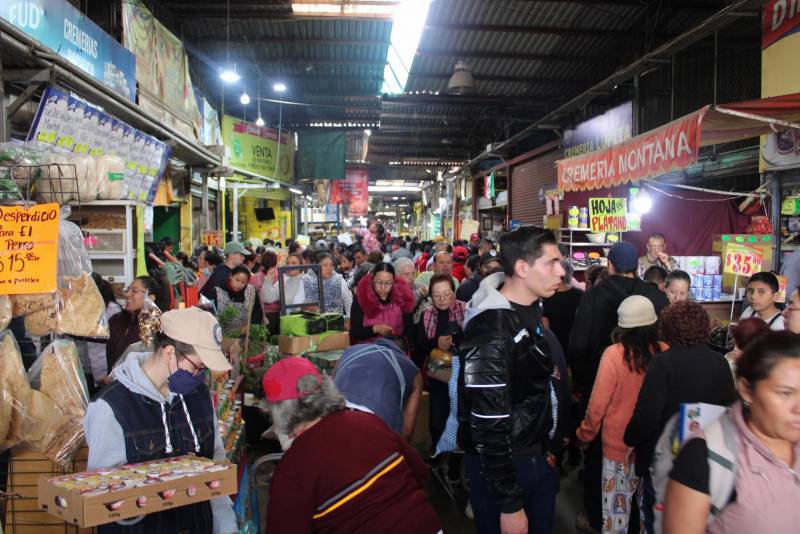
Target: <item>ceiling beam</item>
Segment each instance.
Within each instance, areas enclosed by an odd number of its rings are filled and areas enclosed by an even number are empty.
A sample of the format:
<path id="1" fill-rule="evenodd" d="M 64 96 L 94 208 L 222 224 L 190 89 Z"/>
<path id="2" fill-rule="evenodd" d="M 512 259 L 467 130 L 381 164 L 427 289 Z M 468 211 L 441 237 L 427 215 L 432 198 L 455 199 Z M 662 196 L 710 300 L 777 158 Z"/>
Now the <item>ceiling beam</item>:
<path id="1" fill-rule="evenodd" d="M 385 108 L 389 105 L 393 110 L 396 105 L 399 110 L 404 106 L 429 105 L 448 105 L 469 107 L 473 106 L 484 107 L 539 107 L 554 103 L 560 103 L 564 99 L 559 95 L 543 95 L 539 96 L 530 94 L 504 97 L 481 95 L 450 95 L 445 93 L 438 95 L 428 93 L 426 94 L 416 94 L 384 95 L 382 99 Z"/>
<path id="2" fill-rule="evenodd" d="M 231 37 L 230 42 L 231 46 L 244 46 L 262 44 L 268 45 L 277 44 L 283 44 L 294 45 L 298 44 L 309 45 L 342 46 L 390 46 L 390 42 L 383 40 L 350 40 L 328 39 L 320 39 L 301 37 L 292 37 L 288 38 L 282 37 L 260 36 L 256 38 Z M 209 38 L 197 36 L 189 39 L 194 41 L 195 46 L 206 46 L 213 49 L 226 46 L 227 42 L 223 35 L 218 38 Z"/>
<path id="3" fill-rule="evenodd" d="M 417 55 L 425 57 L 447 57 L 477 59 L 495 59 L 551 62 L 582 63 L 613 62 L 613 60 L 607 56 L 579 55 L 556 54 L 534 53 L 504 52 L 500 51 L 476 51 L 433 49 L 418 49 Z"/>
<path id="4" fill-rule="evenodd" d="M 639 7 L 644 8 L 649 7 L 641 0 L 515 0 L 518 2 L 530 2 L 547 3 L 568 4 L 594 6 L 608 6 L 612 5 L 616 6 Z M 723 8 L 726 3 L 719 1 L 683 0 L 673 0 L 667 5 L 673 9 L 701 11 L 714 11 Z M 489 3 L 495 2 L 498 3 L 505 2 L 505 0 L 483 0 Z"/>
<path id="5" fill-rule="evenodd" d="M 568 28 L 544 26 L 506 25 L 478 24 L 466 24 L 435 23 L 426 25 L 424 30 L 445 31 L 458 31 L 504 33 L 554 35 L 576 37 L 618 37 L 630 34 L 627 31 L 591 29 Z"/>
<path id="6" fill-rule="evenodd" d="M 590 82 L 584 79 L 556 78 L 533 77 L 513 76 L 487 75 L 472 74 L 475 81 L 520 82 L 518 83 L 569 85 L 585 85 Z M 410 75 L 420 78 L 433 79 L 449 80 L 453 73 L 418 72 L 413 70 Z"/>
<path id="7" fill-rule="evenodd" d="M 320 58 L 307 58 L 294 56 L 290 57 L 275 57 L 257 56 L 258 63 L 254 62 L 251 58 L 243 58 L 240 56 L 231 55 L 230 62 L 239 65 L 257 65 L 263 68 L 271 65 L 282 64 L 307 64 L 330 65 L 355 66 L 372 65 L 383 66 L 387 63 L 385 59 L 342 59 Z M 223 54 L 217 54 L 210 56 L 213 60 L 224 64 L 228 61 L 223 49 Z"/>

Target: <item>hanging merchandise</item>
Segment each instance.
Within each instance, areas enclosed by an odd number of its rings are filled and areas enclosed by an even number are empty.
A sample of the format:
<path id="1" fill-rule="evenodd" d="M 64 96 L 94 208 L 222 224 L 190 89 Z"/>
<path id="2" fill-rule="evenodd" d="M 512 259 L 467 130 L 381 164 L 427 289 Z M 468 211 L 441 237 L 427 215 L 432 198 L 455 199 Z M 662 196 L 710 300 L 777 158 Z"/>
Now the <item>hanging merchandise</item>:
<path id="1" fill-rule="evenodd" d="M 495 172 L 494 170 L 487 176 L 486 174 L 484 177 L 484 197 L 491 200 L 495 198 L 496 194 L 495 187 Z"/>
<path id="2" fill-rule="evenodd" d="M 103 200 L 115 200 L 124 199 L 153 202 L 158 184 L 162 178 L 168 162 L 171 150 L 166 144 L 129 126 L 121 121 L 65 93 L 50 87 L 45 90 L 28 136 L 29 143 L 34 140 L 53 147 L 42 163 L 74 166 L 72 173 L 67 178 L 77 182 L 76 188 L 65 192 L 58 176 L 44 176 L 38 191 L 44 200 L 66 202 L 73 199 L 85 202 L 99 198 Z"/>

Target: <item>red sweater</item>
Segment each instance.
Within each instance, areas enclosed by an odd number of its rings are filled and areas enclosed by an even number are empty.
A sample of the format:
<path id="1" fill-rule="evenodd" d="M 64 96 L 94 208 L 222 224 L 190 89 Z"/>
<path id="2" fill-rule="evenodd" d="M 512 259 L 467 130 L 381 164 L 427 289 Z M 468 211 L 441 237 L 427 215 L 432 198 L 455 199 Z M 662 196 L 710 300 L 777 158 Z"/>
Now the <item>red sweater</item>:
<path id="1" fill-rule="evenodd" d="M 625 429 L 633 414 L 644 377 L 644 373 L 637 373 L 630 370 L 624 360 L 623 344 L 617 343 L 608 347 L 603 354 L 585 417 L 576 433 L 577 437 L 585 442 L 593 441 L 602 425 L 602 437 L 603 455 L 610 460 L 623 463 L 632 463 L 632 454 L 629 459 L 629 450 L 624 441 Z M 662 352 L 669 348 L 665 343 L 660 343 Z"/>
<path id="2" fill-rule="evenodd" d="M 335 533 L 398 533 L 435 534 L 441 529 L 441 523 L 428 502 L 424 490 L 429 470 L 415 450 L 375 415 L 343 409 L 327 416 L 296 439 L 279 463 L 270 490 L 267 532 L 272 534 Z"/>

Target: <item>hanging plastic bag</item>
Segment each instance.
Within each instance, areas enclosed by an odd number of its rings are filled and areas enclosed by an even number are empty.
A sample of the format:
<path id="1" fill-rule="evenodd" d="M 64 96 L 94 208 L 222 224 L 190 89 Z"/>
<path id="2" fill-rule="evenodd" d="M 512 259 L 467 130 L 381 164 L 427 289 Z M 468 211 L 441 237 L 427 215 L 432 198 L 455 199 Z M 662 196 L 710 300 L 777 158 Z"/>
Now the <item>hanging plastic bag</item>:
<path id="1" fill-rule="evenodd" d="M 53 420 L 51 415 L 37 413 L 34 419 L 55 421 L 50 423 L 56 430 L 52 432 L 43 430 L 31 433 L 31 439 L 50 460 L 64 467 L 70 462 L 75 452 L 84 442 L 83 420 L 89 400 L 88 388 L 75 344 L 69 340 L 58 339 L 46 347 L 27 373 L 30 384 L 48 397 L 52 403 L 42 402 L 41 409 L 52 410 L 53 404 L 58 408 L 57 418 Z"/>
<path id="2" fill-rule="evenodd" d="M 160 330 L 160 317 L 162 312 L 156 304 L 145 294 L 143 309 L 140 312 L 138 318 L 140 333 L 140 340 L 145 347 L 149 347 L 152 345 L 154 334 Z"/>
<path id="3" fill-rule="evenodd" d="M 7 330 L 0 334 L 0 450 L 14 447 L 23 440 L 25 423 L 31 395 L 31 389 L 24 368 L 20 352 L 13 334 Z"/>
<path id="4" fill-rule="evenodd" d="M 47 168 L 41 166 L 45 154 L 50 148 L 36 141 L 28 142 L 11 141 L 6 143 L 0 143 L 0 162 L 3 166 L 5 171 L 0 178 L 0 192 L 7 193 L 16 198 L 31 199 L 31 194 L 37 182 L 48 175 Z"/>
<path id="5" fill-rule="evenodd" d="M 108 338 L 109 332 L 105 303 L 90 274 L 85 272 L 78 277 L 64 277 L 64 281 L 67 286 L 66 293 L 63 297 L 63 305 L 58 309 L 57 320 L 57 333 L 84 337 L 99 338 Z"/>
<path id="6" fill-rule="evenodd" d="M 82 230 L 75 224 L 66 219 L 72 214 L 70 206 L 63 206 L 60 213 L 57 270 L 59 282 L 59 287 L 65 287 L 64 277 L 79 278 L 83 272 L 92 273 L 91 260 L 85 246 Z"/>
<path id="7" fill-rule="evenodd" d="M 98 187 L 96 165 L 96 159 L 87 155 L 75 155 L 72 160 L 76 167 L 78 186 L 78 197 L 81 202 L 88 202 L 97 199 L 98 193 Z"/>
<path id="8" fill-rule="evenodd" d="M 96 164 L 96 169 L 98 198 L 102 200 L 118 200 L 122 198 L 124 193 L 125 163 L 122 159 L 116 156 L 105 155 L 98 158 Z"/>
<path id="9" fill-rule="evenodd" d="M 55 202 L 63 205 L 77 197 L 78 189 L 77 170 L 71 159 L 70 155 L 52 152 L 44 155 L 41 160 L 42 170 L 42 177 L 37 181 L 36 189 L 41 200 L 45 202 Z"/>
<path id="10" fill-rule="evenodd" d="M 0 330 L 5 330 L 8 326 L 12 318 L 13 307 L 11 299 L 8 295 L 0 295 Z"/>
<path id="11" fill-rule="evenodd" d="M 12 306 L 12 317 L 26 316 L 44 309 L 54 309 L 57 303 L 55 291 L 54 293 L 28 294 L 13 295 L 9 296 Z"/>

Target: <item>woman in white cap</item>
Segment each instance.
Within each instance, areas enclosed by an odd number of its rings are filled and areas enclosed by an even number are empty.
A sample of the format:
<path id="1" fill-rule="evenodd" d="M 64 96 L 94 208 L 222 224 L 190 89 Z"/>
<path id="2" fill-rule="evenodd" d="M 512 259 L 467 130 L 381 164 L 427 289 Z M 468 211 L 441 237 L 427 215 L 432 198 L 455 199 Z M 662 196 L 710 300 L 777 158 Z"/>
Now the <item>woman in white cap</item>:
<path id="1" fill-rule="evenodd" d="M 608 347 L 603 354 L 585 417 L 575 434 L 584 446 L 593 441 L 602 427 L 603 462 L 602 493 L 603 532 L 627 533 L 630 516 L 631 500 L 636 495 L 641 510 L 642 504 L 639 479 L 635 474 L 630 452 L 624 441 L 624 431 L 633 413 L 647 367 L 654 355 L 668 349 L 667 345 L 659 341 L 658 319 L 652 302 L 644 296 L 634 295 L 623 300 L 618 309 L 618 326 L 613 334 L 614 344 Z"/>
<path id="2" fill-rule="evenodd" d="M 227 371 L 232 368 L 220 349 L 222 334 L 219 324 L 211 314 L 197 308 L 168 311 L 161 316 L 161 330 L 154 335 L 153 347 L 143 352 L 130 351 L 116 368 L 113 382 L 99 393 L 88 406 L 84 422 L 84 427 L 89 449 L 88 470 L 147 461 L 191 453 L 216 460 L 225 460 L 226 453 L 217 428 L 217 421 L 210 394 L 203 378 L 204 370 Z M 175 508 L 97 527 L 98 534 L 117 533 L 155 534 L 193 533 L 231 534 L 238 531 L 230 499 L 225 496 L 204 502 Z"/>

